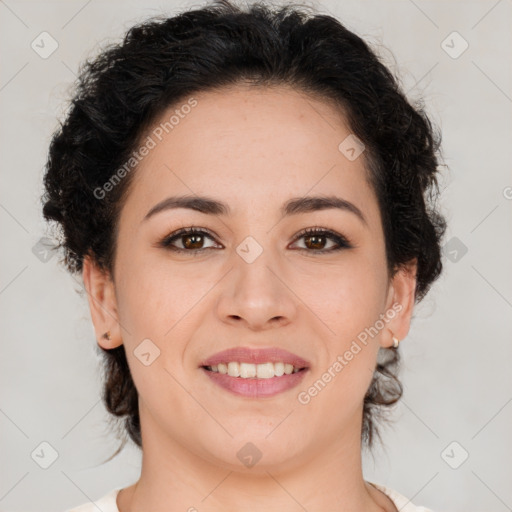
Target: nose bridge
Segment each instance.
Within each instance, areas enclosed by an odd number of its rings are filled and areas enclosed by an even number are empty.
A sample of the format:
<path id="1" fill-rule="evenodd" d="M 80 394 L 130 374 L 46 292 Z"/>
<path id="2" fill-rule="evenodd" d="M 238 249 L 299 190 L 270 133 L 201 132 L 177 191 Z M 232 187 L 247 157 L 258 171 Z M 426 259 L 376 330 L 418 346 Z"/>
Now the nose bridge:
<path id="1" fill-rule="evenodd" d="M 261 326 L 278 317 L 283 323 L 292 319 L 295 309 L 293 294 L 285 284 L 286 280 L 282 274 L 282 267 L 278 251 L 271 247 L 271 237 L 264 234 L 260 237 L 262 243 L 252 236 L 247 236 L 236 248 L 232 256 L 233 262 L 233 268 L 230 273 L 229 284 L 222 297 L 219 306 L 219 313 L 224 319 L 233 318 L 242 319 L 252 326 Z"/>
<path id="2" fill-rule="evenodd" d="M 248 296 L 256 296 L 261 295 L 260 300 L 264 298 L 269 302 L 277 300 L 282 293 L 282 284 L 276 276 L 279 272 L 280 265 L 278 251 L 271 247 L 271 236 L 264 235 L 259 237 L 261 243 L 256 240 L 253 236 L 248 236 L 236 247 L 236 257 L 234 257 L 236 267 L 235 272 L 236 286 L 235 291 L 239 297 L 243 295 Z"/>

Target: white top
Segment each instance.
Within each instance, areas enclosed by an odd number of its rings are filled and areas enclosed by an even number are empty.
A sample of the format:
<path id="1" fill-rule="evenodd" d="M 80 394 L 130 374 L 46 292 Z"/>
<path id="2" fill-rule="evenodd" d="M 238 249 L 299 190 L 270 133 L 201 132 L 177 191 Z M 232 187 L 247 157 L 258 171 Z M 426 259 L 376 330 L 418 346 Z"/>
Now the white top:
<path id="1" fill-rule="evenodd" d="M 122 487 L 111 490 L 108 494 L 97 500 L 94 503 L 90 502 L 65 511 L 66 512 L 119 512 L 116 501 L 117 495 L 122 488 Z M 418 507 L 411 503 L 410 500 L 397 492 L 381 485 L 370 482 L 376 488 L 388 496 L 400 512 L 432 512 L 431 510 L 424 507 Z"/>

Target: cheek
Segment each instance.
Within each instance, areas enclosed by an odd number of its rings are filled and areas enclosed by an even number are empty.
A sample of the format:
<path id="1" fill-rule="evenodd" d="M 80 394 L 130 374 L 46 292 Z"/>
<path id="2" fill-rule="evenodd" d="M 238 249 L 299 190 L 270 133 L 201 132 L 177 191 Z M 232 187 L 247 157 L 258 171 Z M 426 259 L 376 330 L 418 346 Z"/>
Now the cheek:
<path id="1" fill-rule="evenodd" d="M 379 339 L 386 322 L 381 321 L 385 302 L 387 277 L 385 267 L 377 260 L 370 260 L 359 254 L 342 268 L 325 268 L 319 286 L 314 288 L 312 309 L 326 326 L 324 340 L 325 356 L 321 358 L 320 366 L 315 371 L 315 382 L 320 379 L 317 387 L 321 389 L 326 383 L 322 400 L 317 401 L 318 406 L 324 401 L 326 407 L 330 401 L 346 404 L 350 408 L 358 408 L 371 381 L 374 372 L 379 345 Z"/>
<path id="2" fill-rule="evenodd" d="M 118 267 L 119 283 L 117 287 L 118 297 L 118 312 L 120 320 L 132 337 L 138 336 L 153 338 L 157 341 L 165 341 L 166 336 L 187 313 L 199 299 L 203 287 L 201 279 L 195 279 L 191 281 L 190 277 L 177 265 L 166 264 L 164 259 L 150 261 L 146 258 L 138 257 L 134 251 L 131 258 L 120 258 Z"/>
<path id="3" fill-rule="evenodd" d="M 144 341 L 150 352 L 154 350 L 159 355 L 154 364 L 156 369 L 164 367 L 181 379 L 190 368 L 190 361 L 187 356 L 191 340 L 205 319 L 205 310 L 209 308 L 208 294 L 218 281 L 217 274 L 208 265 L 196 266 L 195 270 L 189 265 L 172 264 L 164 258 L 156 258 L 152 261 L 139 261 L 135 258 L 127 258 L 119 267 L 120 282 L 118 287 L 118 316 L 123 329 L 123 342 L 130 356 L 134 361 L 134 371 L 140 371 L 138 362 L 135 358 L 142 350 Z M 157 386 L 161 383 L 149 381 L 143 385 Z M 170 376 L 165 372 L 163 385 Z"/>
<path id="4" fill-rule="evenodd" d="M 376 354 L 375 346 L 359 344 L 355 350 L 349 342 L 345 347 L 351 355 L 347 357 L 346 351 L 334 352 L 330 356 L 329 364 L 322 368 L 298 391 L 297 398 L 299 411 L 303 412 L 303 428 L 309 425 L 313 432 L 322 431 L 326 439 L 330 439 L 338 433 L 342 425 L 356 425 L 361 417 L 364 399 L 372 379 L 374 373 Z"/>
<path id="5" fill-rule="evenodd" d="M 351 261 L 337 267 L 331 266 L 323 268 L 311 282 L 304 281 L 302 291 L 308 295 L 312 305 L 311 309 L 318 315 L 330 329 L 331 334 L 340 340 L 341 344 L 358 335 L 361 331 L 375 323 L 381 313 L 385 302 L 387 288 L 385 268 L 377 262 L 366 263 L 363 257 L 355 256 Z"/>
<path id="6" fill-rule="evenodd" d="M 191 327 L 192 315 L 187 315 L 198 299 L 187 295 L 182 288 L 187 283 L 183 276 L 174 275 L 158 266 L 139 262 L 134 258 L 119 265 L 118 308 L 118 316 L 123 329 L 123 340 L 131 374 L 142 401 L 154 414 L 162 414 L 160 408 L 162 403 L 170 403 L 183 392 L 177 382 L 184 382 L 183 359 Z"/>

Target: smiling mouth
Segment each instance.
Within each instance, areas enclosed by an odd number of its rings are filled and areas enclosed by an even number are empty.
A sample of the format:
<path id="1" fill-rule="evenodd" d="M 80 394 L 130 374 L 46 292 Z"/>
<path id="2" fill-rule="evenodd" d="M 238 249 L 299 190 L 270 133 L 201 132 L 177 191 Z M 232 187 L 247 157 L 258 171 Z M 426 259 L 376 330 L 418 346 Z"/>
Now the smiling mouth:
<path id="1" fill-rule="evenodd" d="M 275 377 L 280 377 L 297 373 L 306 370 L 306 367 L 297 367 L 291 364 L 282 362 L 268 362 L 259 364 L 230 361 L 225 363 L 220 363 L 216 365 L 206 366 L 202 366 L 205 370 L 223 375 L 227 375 L 230 377 L 245 379 L 269 379 Z"/>

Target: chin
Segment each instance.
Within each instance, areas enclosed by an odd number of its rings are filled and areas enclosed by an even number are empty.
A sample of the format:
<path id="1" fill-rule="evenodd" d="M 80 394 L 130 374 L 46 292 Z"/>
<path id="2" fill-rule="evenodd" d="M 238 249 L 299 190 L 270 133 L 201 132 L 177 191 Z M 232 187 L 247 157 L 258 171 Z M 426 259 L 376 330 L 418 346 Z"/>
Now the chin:
<path id="1" fill-rule="evenodd" d="M 299 445 L 296 439 L 290 437 L 289 433 L 284 428 L 280 435 L 276 432 L 269 434 L 272 429 L 249 429 L 242 431 L 244 435 L 237 435 L 222 444 L 217 441 L 214 445 L 219 451 L 211 452 L 207 458 L 213 457 L 216 464 L 227 470 L 254 475 L 268 476 L 268 472 L 273 474 L 297 466 L 297 459 L 306 449 L 305 445 Z M 301 439 L 301 444 L 305 441 Z"/>

